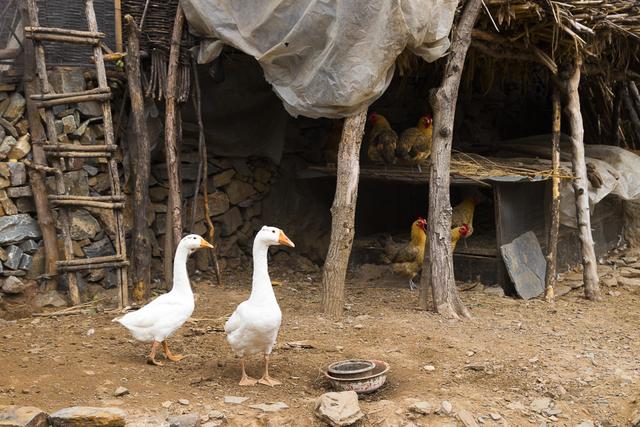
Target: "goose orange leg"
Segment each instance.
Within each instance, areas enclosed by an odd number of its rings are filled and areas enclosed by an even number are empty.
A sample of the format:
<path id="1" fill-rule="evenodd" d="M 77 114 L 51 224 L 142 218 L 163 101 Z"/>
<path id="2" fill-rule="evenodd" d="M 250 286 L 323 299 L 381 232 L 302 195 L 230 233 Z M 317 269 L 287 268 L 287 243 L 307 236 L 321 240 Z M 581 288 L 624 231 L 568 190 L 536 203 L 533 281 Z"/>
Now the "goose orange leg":
<path id="1" fill-rule="evenodd" d="M 239 383 L 240 386 L 252 386 L 256 384 L 257 380 L 248 376 L 246 373 L 245 369 L 245 365 L 244 358 L 240 358 L 240 365 L 242 373 L 242 375 L 241 379 Z"/>
<path id="2" fill-rule="evenodd" d="M 167 344 L 166 340 L 162 342 L 163 350 L 166 357 L 168 359 L 174 362 L 177 362 L 185 358 L 187 356 L 181 355 L 173 355 L 170 351 Z"/>
<path id="3" fill-rule="evenodd" d="M 164 364 L 155 360 L 156 352 L 160 344 L 158 341 L 153 341 L 151 351 L 147 358 L 147 363 L 151 365 L 161 366 Z"/>
<path id="4" fill-rule="evenodd" d="M 265 369 L 263 377 L 259 380 L 258 379 L 258 383 L 265 385 L 271 386 L 272 387 L 276 385 L 281 385 L 282 383 L 281 382 L 270 377 L 268 370 L 269 362 L 269 355 L 265 354 L 264 357 L 265 365 Z"/>

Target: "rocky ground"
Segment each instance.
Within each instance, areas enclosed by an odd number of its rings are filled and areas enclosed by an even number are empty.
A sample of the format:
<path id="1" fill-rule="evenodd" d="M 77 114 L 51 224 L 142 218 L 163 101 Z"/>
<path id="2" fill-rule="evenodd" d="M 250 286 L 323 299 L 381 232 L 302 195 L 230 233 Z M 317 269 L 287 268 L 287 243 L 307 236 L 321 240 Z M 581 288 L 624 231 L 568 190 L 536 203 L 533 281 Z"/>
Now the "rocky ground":
<path id="1" fill-rule="evenodd" d="M 628 426 L 640 408 L 640 366 L 637 355 L 640 351 L 640 280 L 633 277 L 637 259 L 628 256 L 625 262 L 618 259 L 600 267 L 604 285 L 604 300 L 598 304 L 584 300 L 578 273 L 567 273 L 559 290 L 566 293 L 551 305 L 539 300 L 524 301 L 502 296 L 496 289 L 477 285 L 461 293 L 475 319 L 468 321 L 451 321 L 417 310 L 417 294 L 391 283 L 351 281 L 348 286 L 346 318 L 337 323 L 320 316 L 320 274 L 299 275 L 286 268 L 274 268 L 272 279 L 282 284 L 274 287 L 283 311 L 283 323 L 271 373 L 283 382 L 282 387 L 238 387 L 239 369 L 221 331 L 226 316 L 249 294 L 249 271 L 228 274 L 222 290 L 201 277 L 193 279 L 197 297 L 195 316 L 170 341 L 173 351 L 190 355 L 185 360 L 160 367 L 144 364 L 147 346 L 134 341 L 122 327 L 110 321 L 116 314 L 93 308 L 80 315 L 30 318 L 0 322 L 0 405 L 34 405 L 49 413 L 74 405 L 121 408 L 127 415 L 128 425 L 169 425 L 168 416 L 189 415 L 175 425 L 266 425 L 275 426 L 325 425 L 313 414 L 317 398 L 331 389 L 318 370 L 333 361 L 350 358 L 384 359 L 392 366 L 387 384 L 376 393 L 359 399 L 361 426 L 452 426 L 456 425 L 517 426 Z M 260 375 L 261 361 L 252 359 L 247 368 L 252 376 Z M 291 343 L 306 340 L 312 348 L 301 348 Z"/>

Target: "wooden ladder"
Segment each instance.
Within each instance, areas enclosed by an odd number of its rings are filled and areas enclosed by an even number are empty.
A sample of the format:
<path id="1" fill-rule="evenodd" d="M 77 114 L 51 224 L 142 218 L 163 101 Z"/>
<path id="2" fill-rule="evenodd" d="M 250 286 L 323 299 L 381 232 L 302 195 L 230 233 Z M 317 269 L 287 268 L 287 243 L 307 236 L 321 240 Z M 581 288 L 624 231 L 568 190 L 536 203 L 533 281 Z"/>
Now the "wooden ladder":
<path id="1" fill-rule="evenodd" d="M 128 304 L 127 266 L 126 249 L 123 216 L 125 196 L 121 194 L 117 163 L 114 155 L 116 150 L 110 104 L 111 93 L 107 80 L 101 43 L 105 35 L 99 32 L 93 4 L 93 0 L 85 0 L 85 13 L 89 31 L 80 31 L 60 28 L 40 27 L 39 22 L 36 0 L 27 0 L 27 7 L 29 18 L 29 26 L 25 27 L 25 36 L 34 41 L 36 70 L 42 94 L 32 95 L 26 102 L 34 102 L 37 108 L 43 109 L 47 141 L 33 141 L 34 144 L 40 143 L 52 166 L 44 169 L 54 172 L 57 194 L 47 196 L 53 208 L 58 208 L 62 234 L 64 241 L 64 260 L 57 261 L 57 270 L 67 274 L 69 292 L 72 303 L 76 305 L 81 302 L 78 287 L 77 272 L 90 269 L 109 268 L 116 268 L 120 308 Z M 48 80 L 44 45 L 45 41 L 88 45 L 93 46 L 93 60 L 95 64 L 98 86 L 94 89 L 70 93 L 55 93 Z M 115 255 L 75 259 L 70 230 L 70 219 L 67 208 L 89 207 L 112 210 L 115 218 Z M 59 142 L 52 107 L 59 105 L 79 103 L 90 101 L 101 102 L 104 131 L 104 145 L 63 144 Z M 107 196 L 83 196 L 69 195 L 64 182 L 63 173 L 68 158 L 107 158 L 111 194 Z"/>

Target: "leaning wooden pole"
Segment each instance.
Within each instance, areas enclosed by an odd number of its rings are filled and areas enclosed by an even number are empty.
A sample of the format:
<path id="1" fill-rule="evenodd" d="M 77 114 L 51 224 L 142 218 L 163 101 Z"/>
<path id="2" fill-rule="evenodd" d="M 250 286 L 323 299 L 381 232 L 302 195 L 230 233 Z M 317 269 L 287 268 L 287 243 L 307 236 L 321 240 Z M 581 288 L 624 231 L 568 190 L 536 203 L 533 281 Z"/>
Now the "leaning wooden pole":
<path id="1" fill-rule="evenodd" d="M 144 101 L 141 83 L 139 37 L 139 31 L 132 15 L 126 15 L 125 19 L 127 34 L 127 48 L 126 65 L 127 79 L 131 102 L 131 112 L 133 139 L 130 143 L 133 188 L 132 209 L 134 217 L 132 235 L 131 272 L 134 299 L 138 302 L 143 302 L 149 295 L 151 276 L 150 268 L 151 258 L 151 245 L 146 213 L 149 205 L 150 147 L 149 137 L 144 116 Z"/>
<path id="2" fill-rule="evenodd" d="M 184 24 L 185 17 L 179 2 L 177 9 L 171 40 L 170 52 L 168 64 L 166 95 L 165 124 L 165 145 L 170 197 L 168 198 L 166 232 L 165 239 L 169 239 L 165 244 L 164 262 L 165 280 L 167 284 L 171 283 L 172 275 L 173 252 L 182 238 L 182 213 L 181 204 L 182 200 L 179 173 L 177 136 L 177 131 L 181 128 L 176 121 L 179 116 L 177 102 L 178 63 L 180 51 L 180 45 Z"/>
<path id="3" fill-rule="evenodd" d="M 56 229 L 48 202 L 44 171 L 33 168 L 29 168 L 29 177 L 36 209 L 38 223 L 42 233 L 45 253 L 45 272 L 50 278 L 57 274 L 57 262 L 59 258 Z M 23 76 L 25 95 L 27 106 L 27 116 L 31 133 L 33 165 L 46 165 L 46 159 L 42 144 L 46 141 L 45 133 L 36 104 L 30 97 L 39 93 L 35 72 L 35 54 L 33 40 L 24 38 L 24 72 Z M 22 14 L 24 22 L 29 22 L 25 3 L 22 7 Z"/>
<path id="4" fill-rule="evenodd" d="M 460 298 L 455 282 L 451 242 L 451 219 L 452 209 L 450 203 L 450 164 L 454 119 L 459 87 L 466 56 L 471 40 L 471 34 L 482 4 L 482 0 L 467 0 L 459 21 L 453 33 L 451 48 L 445 68 L 442 84 L 431 96 L 431 103 L 434 115 L 429 189 L 428 222 L 428 250 L 425 254 L 423 272 L 430 272 L 430 277 L 421 278 L 421 287 L 431 283 L 434 310 L 445 317 L 460 318 L 472 317 Z M 423 290 L 421 294 L 425 299 L 428 293 Z M 426 306 L 427 302 L 422 300 L 422 305 Z"/>
<path id="5" fill-rule="evenodd" d="M 346 272 L 355 232 L 354 225 L 359 175 L 359 160 L 360 150 L 366 119 L 366 110 L 353 116 L 346 118 L 339 146 L 337 164 L 337 175 L 335 196 L 331 210 L 332 220 L 330 243 L 324 266 L 322 282 L 323 290 L 322 304 L 324 313 L 332 318 L 338 318 L 342 316 L 343 312 Z"/>
<path id="6" fill-rule="evenodd" d="M 572 166 L 575 177 L 573 185 L 576 201 L 577 222 L 581 248 L 586 299 L 597 300 L 601 299 L 594 246 L 591 228 L 591 223 L 588 190 L 588 184 L 584 145 L 584 134 L 583 123 L 580 106 L 579 89 L 582 62 L 581 58 L 577 57 L 570 77 L 565 81 L 566 113 L 571 131 L 572 157 Z"/>
<path id="7" fill-rule="evenodd" d="M 548 249 L 546 259 L 545 294 L 545 301 L 552 302 L 554 298 L 554 290 L 557 280 L 556 274 L 557 264 L 557 247 L 559 230 L 560 204 L 559 180 L 560 157 L 561 110 L 560 95 L 557 87 L 554 84 L 552 96 L 552 149 L 551 153 L 553 174 L 552 181 L 552 197 L 550 217 L 551 218 L 547 245 Z"/>

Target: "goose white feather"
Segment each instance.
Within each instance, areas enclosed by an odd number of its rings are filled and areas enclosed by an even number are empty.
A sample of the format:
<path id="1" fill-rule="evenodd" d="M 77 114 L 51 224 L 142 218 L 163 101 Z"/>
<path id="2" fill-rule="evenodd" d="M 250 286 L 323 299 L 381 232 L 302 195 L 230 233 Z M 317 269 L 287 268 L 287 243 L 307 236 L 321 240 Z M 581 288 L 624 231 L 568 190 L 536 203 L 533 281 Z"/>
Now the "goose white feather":
<path id="1" fill-rule="evenodd" d="M 164 341 L 183 325 L 193 312 L 194 308 L 194 297 L 189 280 L 186 265 L 188 256 L 199 248 L 213 246 L 197 235 L 188 235 L 181 240 L 176 250 L 173 270 L 173 286 L 171 291 L 158 297 L 143 307 L 113 320 L 121 324 L 129 330 L 136 340 L 144 342 L 155 342 L 160 343 Z M 154 349 L 151 354 L 155 354 Z"/>
<path id="2" fill-rule="evenodd" d="M 249 299 L 239 305 L 224 326 L 228 341 L 235 354 L 241 358 L 257 354 L 263 354 L 266 358 L 270 354 L 276 341 L 282 318 L 281 311 L 276 299 L 268 272 L 267 254 L 269 246 L 276 245 L 285 245 L 294 247 L 294 245 L 281 230 L 275 227 L 264 226 L 256 235 L 253 246 L 253 267 L 252 290 Z M 267 367 L 265 370 L 265 375 L 261 381 L 269 379 Z M 244 363 L 242 360 L 243 378 L 247 378 L 244 372 Z"/>

